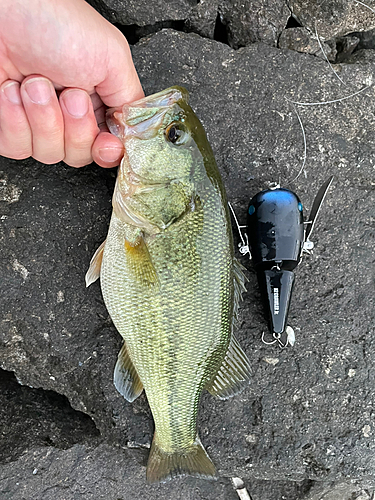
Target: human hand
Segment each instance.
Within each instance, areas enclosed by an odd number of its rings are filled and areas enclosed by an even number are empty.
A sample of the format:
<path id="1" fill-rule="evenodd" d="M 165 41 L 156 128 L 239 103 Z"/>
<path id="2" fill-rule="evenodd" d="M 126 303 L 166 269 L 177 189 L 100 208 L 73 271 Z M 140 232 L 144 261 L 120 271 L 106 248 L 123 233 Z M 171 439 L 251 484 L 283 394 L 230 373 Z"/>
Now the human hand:
<path id="1" fill-rule="evenodd" d="M 23 159 L 31 156 L 48 165 L 62 160 L 69 165 L 77 167 L 86 165 L 94 161 L 104 168 L 118 165 L 123 153 L 123 147 L 120 141 L 109 133 L 105 125 L 105 106 L 116 107 L 143 97 L 143 91 L 133 64 L 129 46 L 121 33 L 83 0 L 2 0 L 0 18 L 0 155 L 16 159 Z"/>

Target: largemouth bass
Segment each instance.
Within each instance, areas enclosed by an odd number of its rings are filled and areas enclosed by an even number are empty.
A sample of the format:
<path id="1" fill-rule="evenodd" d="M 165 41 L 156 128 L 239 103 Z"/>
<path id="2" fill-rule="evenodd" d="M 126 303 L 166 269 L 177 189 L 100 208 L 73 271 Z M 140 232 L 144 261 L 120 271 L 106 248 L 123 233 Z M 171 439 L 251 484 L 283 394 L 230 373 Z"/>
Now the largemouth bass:
<path id="1" fill-rule="evenodd" d="M 202 445 L 197 432 L 197 414 L 200 397 L 204 389 L 224 400 L 241 391 L 249 382 L 250 370 L 249 361 L 231 332 L 244 283 L 243 274 L 233 255 L 233 241 L 224 187 L 202 125 L 188 104 L 188 92 L 180 87 L 173 87 L 122 107 L 122 111 L 110 112 L 107 120 L 110 130 L 123 141 L 125 152 L 118 174 L 113 197 L 113 211 L 107 238 L 95 253 L 86 276 L 87 286 L 100 277 L 104 301 L 115 326 L 124 339 L 124 344 L 119 354 L 114 373 L 114 385 L 129 402 L 134 401 L 144 389 L 155 421 L 155 431 L 147 468 L 147 481 L 162 481 L 187 474 L 202 477 L 215 477 L 215 468 Z"/>

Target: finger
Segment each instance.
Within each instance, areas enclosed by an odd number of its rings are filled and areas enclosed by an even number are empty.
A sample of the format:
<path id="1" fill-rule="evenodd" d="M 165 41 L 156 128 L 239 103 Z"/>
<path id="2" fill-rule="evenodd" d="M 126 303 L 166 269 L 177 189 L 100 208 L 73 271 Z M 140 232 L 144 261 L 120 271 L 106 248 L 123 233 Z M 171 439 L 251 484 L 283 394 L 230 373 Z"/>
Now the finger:
<path id="1" fill-rule="evenodd" d="M 129 46 L 125 38 L 116 27 L 113 31 L 113 36 L 108 39 L 109 47 L 108 52 L 111 56 L 108 60 L 107 76 L 100 84 L 96 86 L 96 90 L 104 103 L 109 107 L 118 107 L 126 103 L 134 101 L 144 97 L 144 93 L 137 73 L 133 61 Z"/>
<path id="2" fill-rule="evenodd" d="M 0 155 L 15 159 L 23 159 L 32 155 L 32 142 L 31 131 L 26 114 L 23 107 L 20 92 L 20 84 L 16 81 L 8 80 L 3 83 L 0 88 Z"/>
<path id="3" fill-rule="evenodd" d="M 59 99 L 64 121 L 65 155 L 64 162 L 69 165 L 75 167 L 81 167 L 89 164 L 93 161 L 91 153 L 92 146 L 99 131 L 94 112 L 92 102 L 86 91 L 79 89 L 66 89 L 61 94 Z"/>
<path id="4" fill-rule="evenodd" d="M 106 111 L 107 109 L 100 98 L 97 93 L 94 93 L 90 95 L 96 119 L 98 126 L 101 131 L 108 131 L 108 128 L 106 124 Z"/>
<path id="5" fill-rule="evenodd" d="M 64 157 L 64 125 L 62 113 L 59 104 L 53 84 L 47 78 L 37 75 L 32 75 L 24 80 L 21 85 L 21 97 L 32 132 L 32 156 L 39 161 L 48 164 L 52 164 L 61 161 Z"/>
<path id="6" fill-rule="evenodd" d="M 116 137 L 108 132 L 104 131 L 100 132 L 95 141 L 92 148 L 92 156 L 95 162 L 102 167 L 107 168 L 111 168 L 119 165 L 123 155 L 123 146 L 120 140 Z"/>

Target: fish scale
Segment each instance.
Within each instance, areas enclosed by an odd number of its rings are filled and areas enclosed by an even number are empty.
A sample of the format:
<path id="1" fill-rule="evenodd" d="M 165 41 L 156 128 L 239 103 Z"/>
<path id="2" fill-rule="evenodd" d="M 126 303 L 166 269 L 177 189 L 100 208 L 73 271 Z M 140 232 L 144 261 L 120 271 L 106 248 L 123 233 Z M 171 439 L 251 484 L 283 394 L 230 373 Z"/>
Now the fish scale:
<path id="1" fill-rule="evenodd" d="M 144 387 L 155 423 L 155 433 L 148 464 L 147 477 L 149 481 L 161 481 L 188 474 L 204 477 L 214 477 L 215 469 L 199 439 L 197 431 L 197 412 L 202 391 L 206 389 L 219 398 L 226 399 L 243 389 L 249 383 L 250 369 L 247 358 L 232 335 L 234 308 L 240 294 L 234 275 L 233 242 L 224 188 L 210 147 L 201 124 L 187 103 L 187 91 L 177 86 L 124 107 L 122 113 L 114 112 L 108 120 L 110 128 L 123 140 L 126 153 L 119 170 L 113 200 L 113 212 L 106 241 L 94 255 L 87 277 L 88 285 L 100 275 L 103 297 L 111 318 L 125 343 L 119 354 L 114 377 L 116 386 L 126 399 L 133 401 Z M 240 280 L 242 275 L 238 267 L 236 272 Z"/>

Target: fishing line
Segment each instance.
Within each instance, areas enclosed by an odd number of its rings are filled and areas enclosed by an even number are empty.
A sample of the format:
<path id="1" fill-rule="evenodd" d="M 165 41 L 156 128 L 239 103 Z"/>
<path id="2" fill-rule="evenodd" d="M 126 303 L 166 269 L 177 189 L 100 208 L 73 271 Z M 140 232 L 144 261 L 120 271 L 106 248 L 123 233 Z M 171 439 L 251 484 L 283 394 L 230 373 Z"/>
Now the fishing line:
<path id="1" fill-rule="evenodd" d="M 307 143 L 305 131 L 302 121 L 296 107 L 293 102 L 293 108 L 296 114 L 300 124 L 302 132 L 304 145 L 304 151 L 302 164 L 298 173 L 293 179 L 285 184 L 287 186 L 291 184 L 297 180 L 304 170 L 305 164 L 306 164 L 307 154 Z"/>
<path id="2" fill-rule="evenodd" d="M 296 105 L 303 106 L 316 106 L 320 105 L 331 104 L 343 101 L 352 98 L 366 90 L 372 87 L 372 85 L 368 85 L 357 91 L 347 96 L 337 99 L 330 100 L 317 102 L 308 102 L 294 101 L 286 97 L 286 100 L 291 103 L 296 114 L 302 131 L 304 146 L 304 151 L 302 164 L 298 173 L 294 178 L 286 183 L 286 186 L 288 186 L 297 180 L 300 176 L 304 170 L 307 158 L 307 142 L 305 130 L 300 116 L 297 110 Z M 342 84 L 346 85 L 346 83 L 338 74 L 329 60 L 321 42 L 320 37 L 317 31 L 316 20 L 315 22 L 315 32 L 316 38 L 319 44 L 320 49 L 325 59 L 333 73 Z M 370 7 L 366 4 L 358 0 L 353 0 L 357 3 L 362 5 L 370 10 L 375 13 L 375 10 Z M 321 6 L 326 0 L 323 0 L 319 5 Z"/>
<path id="3" fill-rule="evenodd" d="M 365 7 L 374 13 L 375 13 L 375 10 L 366 4 L 358 0 L 354 0 L 356 3 L 361 5 Z"/>
<path id="4" fill-rule="evenodd" d="M 339 80 L 339 81 L 345 85 L 347 84 L 341 79 L 341 78 L 338 74 L 333 67 L 333 66 L 329 60 L 323 48 L 320 38 L 318 34 L 316 24 L 316 20 L 315 23 L 315 32 L 317 40 L 319 44 L 320 49 L 324 56 L 331 69 L 335 75 Z"/>
<path id="5" fill-rule="evenodd" d="M 288 101 L 293 104 L 299 105 L 302 106 L 314 106 L 321 105 L 330 104 L 343 101 L 351 98 L 355 96 L 372 87 L 374 86 L 372 85 L 368 85 L 357 91 L 347 96 L 345 96 L 339 99 L 317 102 L 304 102 L 294 101 L 286 97 L 284 98 Z"/>

